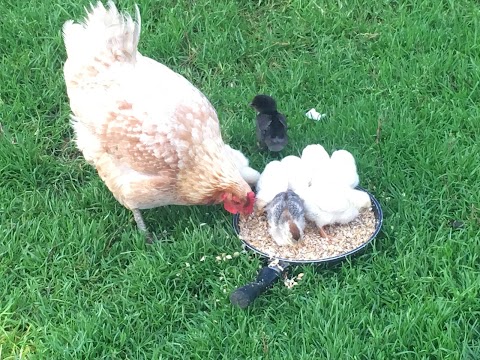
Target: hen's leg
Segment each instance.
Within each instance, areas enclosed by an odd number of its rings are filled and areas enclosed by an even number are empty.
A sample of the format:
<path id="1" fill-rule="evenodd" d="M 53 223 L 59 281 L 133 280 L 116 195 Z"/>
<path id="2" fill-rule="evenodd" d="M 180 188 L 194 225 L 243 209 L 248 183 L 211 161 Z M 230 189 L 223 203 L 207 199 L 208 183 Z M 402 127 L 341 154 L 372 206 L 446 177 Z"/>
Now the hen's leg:
<path id="1" fill-rule="evenodd" d="M 141 213 L 139 209 L 132 209 L 132 212 L 134 216 L 134 218 L 137 224 L 138 229 L 143 232 L 145 233 L 147 243 L 152 243 L 153 241 L 153 239 L 151 235 L 147 230 L 147 228 L 144 221 Z"/>

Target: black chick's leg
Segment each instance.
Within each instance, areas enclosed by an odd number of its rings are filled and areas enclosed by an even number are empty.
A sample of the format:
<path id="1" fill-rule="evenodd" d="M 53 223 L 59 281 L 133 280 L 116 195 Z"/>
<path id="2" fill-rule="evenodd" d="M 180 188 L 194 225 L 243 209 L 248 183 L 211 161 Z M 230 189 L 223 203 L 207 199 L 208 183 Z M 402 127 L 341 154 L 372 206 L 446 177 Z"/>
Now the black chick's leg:
<path id="1" fill-rule="evenodd" d="M 153 243 L 153 239 L 151 235 L 148 231 L 144 221 L 141 213 L 139 209 L 132 209 L 132 212 L 137 225 L 138 229 L 144 233 L 146 237 L 146 242 L 150 244 Z"/>
<path id="2" fill-rule="evenodd" d="M 265 142 L 261 141 L 257 141 L 257 146 L 260 151 L 266 152 L 268 149 L 268 147 Z"/>

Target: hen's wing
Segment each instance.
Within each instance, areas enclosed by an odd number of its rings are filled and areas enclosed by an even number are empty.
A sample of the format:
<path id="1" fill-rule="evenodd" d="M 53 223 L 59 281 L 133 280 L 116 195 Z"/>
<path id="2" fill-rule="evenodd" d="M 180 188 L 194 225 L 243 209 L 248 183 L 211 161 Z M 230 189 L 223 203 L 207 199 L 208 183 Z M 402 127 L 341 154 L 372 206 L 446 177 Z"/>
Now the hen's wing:
<path id="1" fill-rule="evenodd" d="M 84 80 L 90 87 L 71 91 L 78 95 L 70 98 L 78 127 L 84 127 L 100 144 L 102 150 L 136 171 L 149 174 L 154 174 L 166 169 L 185 166 L 185 159 L 196 157 L 193 149 L 207 141 L 214 141 L 221 145 L 221 136 L 216 112 L 205 96 L 184 78 L 163 65 L 145 57 L 140 57 L 135 67 L 123 65 L 120 73 L 114 68 L 106 72 L 101 79 Z"/>

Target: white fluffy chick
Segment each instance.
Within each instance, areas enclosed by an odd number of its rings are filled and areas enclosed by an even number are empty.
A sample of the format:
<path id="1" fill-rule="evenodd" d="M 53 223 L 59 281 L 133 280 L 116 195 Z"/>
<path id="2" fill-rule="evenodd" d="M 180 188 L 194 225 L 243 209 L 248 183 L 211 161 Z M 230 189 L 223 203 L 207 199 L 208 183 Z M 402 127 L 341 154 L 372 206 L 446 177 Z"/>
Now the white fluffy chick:
<path id="1" fill-rule="evenodd" d="M 239 170 L 242 177 L 250 186 L 256 186 L 257 183 L 260 177 L 260 173 L 256 170 L 248 166 L 247 166 L 240 169 Z"/>
<path id="2" fill-rule="evenodd" d="M 241 168 L 247 166 L 249 166 L 249 161 L 247 157 L 240 151 L 233 148 L 229 145 L 225 143 L 225 149 L 226 149 L 229 156 L 233 159 L 235 164 L 237 168 Z"/>
<path id="3" fill-rule="evenodd" d="M 280 246 L 295 244 L 302 240 L 305 226 L 304 201 L 294 192 L 288 189 L 288 191 L 277 194 L 273 199 L 266 207 L 267 218 L 269 227 L 269 232 L 273 240 Z"/>
<path id="4" fill-rule="evenodd" d="M 303 187 L 308 187 L 310 182 L 309 175 L 309 171 L 305 167 L 304 162 L 299 157 L 292 155 L 284 157 L 281 161 L 286 170 L 288 178 L 288 188 L 294 192 Z"/>
<path id="5" fill-rule="evenodd" d="M 340 184 L 345 184 L 351 188 L 355 188 L 359 183 L 359 178 L 356 165 L 355 159 L 351 153 L 345 150 L 337 150 L 332 153 L 330 160 L 332 175 L 336 182 Z"/>
<path id="6" fill-rule="evenodd" d="M 315 185 L 301 191 L 298 195 L 304 200 L 305 210 L 305 217 L 316 224 L 323 238 L 329 238 L 323 227 L 335 223 L 345 224 L 350 222 L 356 218 L 359 214 L 360 210 L 371 206 L 371 201 L 369 195 L 365 192 L 351 188 L 345 185 L 325 186 L 317 186 Z"/>
<path id="7" fill-rule="evenodd" d="M 225 143 L 225 148 L 228 154 L 233 160 L 243 179 L 251 186 L 255 186 L 261 174 L 256 170 L 250 167 L 248 158 L 240 151 L 233 148 Z"/>
<path id="8" fill-rule="evenodd" d="M 255 206 L 258 211 L 262 211 L 268 203 L 270 203 L 277 194 L 288 190 L 288 178 L 286 170 L 282 163 L 276 160 L 268 163 L 261 174 L 256 186 L 256 192 L 257 190 Z"/>
<path id="9" fill-rule="evenodd" d="M 307 146 L 303 149 L 301 159 L 307 172 L 307 177 L 310 185 L 314 177 L 319 176 L 322 174 L 330 174 L 330 157 L 328 153 L 321 144 L 313 144 Z"/>

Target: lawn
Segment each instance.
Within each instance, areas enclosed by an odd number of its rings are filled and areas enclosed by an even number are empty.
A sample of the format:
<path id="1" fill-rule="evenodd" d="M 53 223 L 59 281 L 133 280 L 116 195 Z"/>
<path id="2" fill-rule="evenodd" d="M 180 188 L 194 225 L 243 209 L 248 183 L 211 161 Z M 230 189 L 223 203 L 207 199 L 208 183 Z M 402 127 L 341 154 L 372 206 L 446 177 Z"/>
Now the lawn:
<path id="1" fill-rule="evenodd" d="M 475 0 L 371 0 L 191 1 L 139 0 L 143 26 L 139 50 L 185 76 L 207 95 L 218 111 L 225 140 L 248 155 L 259 170 L 274 157 L 257 152 L 254 137 L 254 112 L 247 106 L 256 93 L 269 93 L 277 99 L 280 110 L 288 116 L 291 142 L 283 154 L 298 154 L 307 143 L 322 143 L 328 151 L 345 147 L 356 156 L 362 185 L 374 193 L 384 209 L 383 231 L 363 255 L 334 268 L 296 267 L 288 275 L 306 274 L 292 290 L 279 283 L 245 311 L 231 306 L 228 296 L 235 288 L 253 279 L 262 260 L 246 253 L 227 261 L 216 261 L 216 256 L 241 251 L 241 244 L 230 228 L 231 217 L 220 207 L 167 207 L 145 211 L 145 221 L 163 241 L 148 247 L 137 230 L 131 213 L 119 204 L 74 146 L 62 70 L 65 54 L 60 29 L 65 20 L 83 18 L 86 1 L 2 1 L 0 37 L 0 359 L 444 359 L 480 359 L 480 233 L 480 87 L 480 7 Z M 313 107 L 328 116 L 319 123 L 306 118 L 303 113 Z M 133 0 L 120 2 L 122 9 L 133 11 Z"/>

